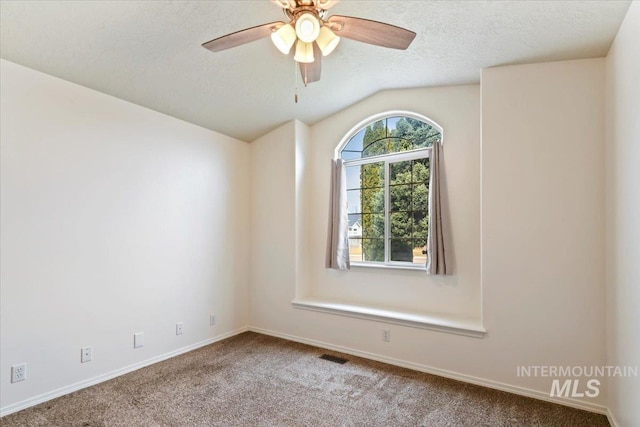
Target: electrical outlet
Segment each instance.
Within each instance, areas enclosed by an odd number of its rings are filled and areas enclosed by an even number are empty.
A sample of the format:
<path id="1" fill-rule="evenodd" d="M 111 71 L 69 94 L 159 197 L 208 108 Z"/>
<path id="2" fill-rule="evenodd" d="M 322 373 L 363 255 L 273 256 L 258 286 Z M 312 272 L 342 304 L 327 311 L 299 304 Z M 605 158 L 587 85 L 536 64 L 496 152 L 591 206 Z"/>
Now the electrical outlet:
<path id="1" fill-rule="evenodd" d="M 144 346 L 144 332 L 134 333 L 134 348 L 139 348 Z"/>
<path id="2" fill-rule="evenodd" d="M 20 364 L 11 366 L 11 383 L 19 382 L 22 381 L 26 380 L 26 373 L 27 375 L 26 367 L 26 363 L 22 363 Z"/>
<path id="3" fill-rule="evenodd" d="M 388 329 L 383 329 L 383 333 L 382 337 L 383 341 L 388 342 L 392 341 L 391 340 L 391 331 Z"/>
<path id="4" fill-rule="evenodd" d="M 92 347 L 83 347 L 85 348 L 81 348 L 81 363 L 85 363 L 91 361 L 92 359 Z"/>
<path id="5" fill-rule="evenodd" d="M 214 326 L 216 323 L 216 319 L 214 314 L 210 314 L 210 326 Z"/>
<path id="6" fill-rule="evenodd" d="M 176 324 L 176 335 L 180 335 L 183 334 L 183 322 L 180 322 Z"/>

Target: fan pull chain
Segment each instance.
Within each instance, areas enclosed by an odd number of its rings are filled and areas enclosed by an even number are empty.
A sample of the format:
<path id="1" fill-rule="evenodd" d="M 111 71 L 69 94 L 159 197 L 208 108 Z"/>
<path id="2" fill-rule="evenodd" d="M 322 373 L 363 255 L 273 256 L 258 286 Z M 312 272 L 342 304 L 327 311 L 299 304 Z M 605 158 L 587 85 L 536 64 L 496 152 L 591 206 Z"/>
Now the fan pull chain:
<path id="1" fill-rule="evenodd" d="M 296 105 L 298 102 L 298 65 L 296 61 L 293 61 L 294 67 L 294 98 Z"/>

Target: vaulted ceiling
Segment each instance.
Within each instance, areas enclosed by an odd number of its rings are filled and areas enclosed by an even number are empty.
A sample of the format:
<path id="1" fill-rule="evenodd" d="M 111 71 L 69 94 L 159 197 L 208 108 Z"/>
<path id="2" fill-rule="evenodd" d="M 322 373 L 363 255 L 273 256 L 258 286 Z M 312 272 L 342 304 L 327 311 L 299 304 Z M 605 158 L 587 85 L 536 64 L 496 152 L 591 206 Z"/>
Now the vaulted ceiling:
<path id="1" fill-rule="evenodd" d="M 331 55 L 323 59 L 322 79 L 305 88 L 298 82 L 299 102 L 294 103 L 295 69 L 293 58 L 282 55 L 267 38 L 227 51 L 213 53 L 201 47 L 202 43 L 228 33 L 268 22 L 284 20 L 281 9 L 266 0 L 202 1 L 2 1 L 0 5 L 0 53 L 3 58 L 246 141 L 250 141 L 289 120 L 297 118 L 311 125 L 374 93 L 385 89 L 478 83 L 481 68 L 501 65 L 605 56 L 625 15 L 630 1 L 365 1 L 343 0 L 330 10 L 332 14 L 348 15 L 386 22 L 415 31 L 418 36 L 407 51 L 391 50 L 344 39 Z"/>

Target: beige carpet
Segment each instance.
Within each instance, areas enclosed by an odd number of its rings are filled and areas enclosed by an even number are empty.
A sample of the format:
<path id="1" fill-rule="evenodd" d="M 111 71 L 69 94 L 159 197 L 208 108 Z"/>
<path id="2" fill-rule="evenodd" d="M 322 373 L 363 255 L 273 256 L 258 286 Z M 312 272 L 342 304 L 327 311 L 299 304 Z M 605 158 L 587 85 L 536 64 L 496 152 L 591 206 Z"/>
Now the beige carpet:
<path id="1" fill-rule="evenodd" d="M 3 417 L 0 422 L 4 426 L 336 426 L 608 426 L 607 417 L 561 406 L 337 353 L 254 333 L 245 333 L 240 335 L 14 414 Z M 349 359 L 345 365 L 318 358 L 326 353 Z"/>

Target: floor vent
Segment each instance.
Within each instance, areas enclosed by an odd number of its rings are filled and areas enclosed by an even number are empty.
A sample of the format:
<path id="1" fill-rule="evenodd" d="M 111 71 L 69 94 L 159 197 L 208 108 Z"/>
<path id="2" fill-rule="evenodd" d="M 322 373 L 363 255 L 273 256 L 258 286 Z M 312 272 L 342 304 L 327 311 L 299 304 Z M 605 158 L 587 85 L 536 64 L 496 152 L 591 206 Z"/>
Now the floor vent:
<path id="1" fill-rule="evenodd" d="M 343 358 L 326 354 L 324 354 L 319 358 L 326 360 L 337 363 L 342 364 L 346 363 L 348 360 Z"/>

